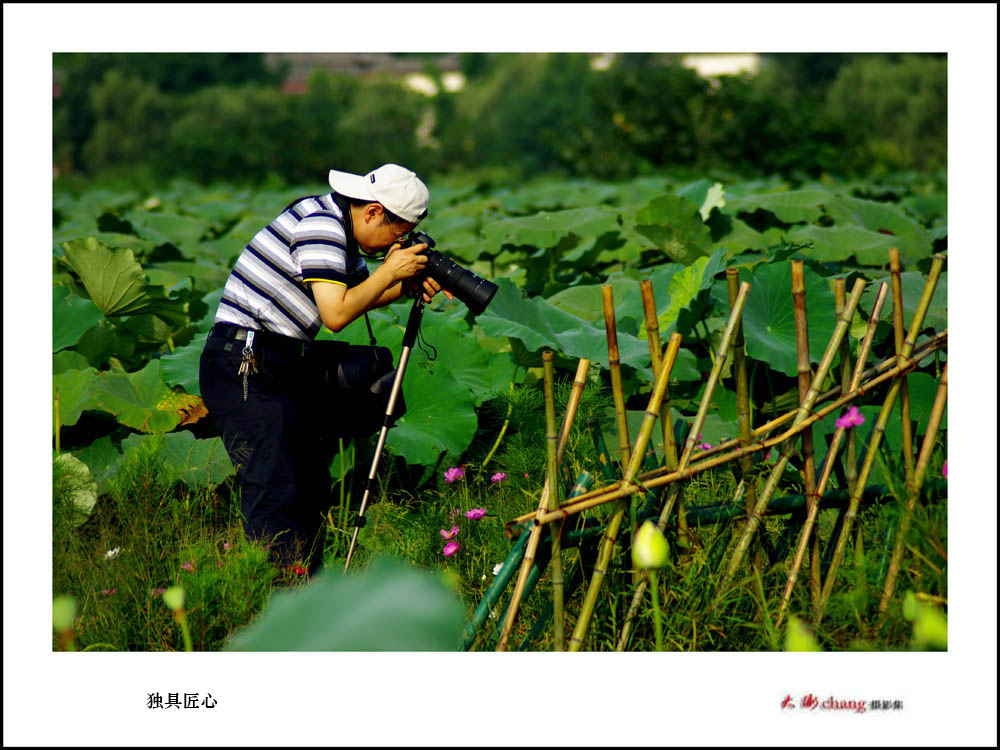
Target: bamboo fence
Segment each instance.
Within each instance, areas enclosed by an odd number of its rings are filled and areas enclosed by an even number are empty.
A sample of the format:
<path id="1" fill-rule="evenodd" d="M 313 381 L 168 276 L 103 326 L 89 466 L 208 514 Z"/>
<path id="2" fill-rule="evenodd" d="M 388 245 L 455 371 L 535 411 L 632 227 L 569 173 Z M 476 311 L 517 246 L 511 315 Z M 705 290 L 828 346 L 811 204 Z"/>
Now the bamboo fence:
<path id="1" fill-rule="evenodd" d="M 844 280 L 835 280 L 834 330 L 814 372 L 810 362 L 803 263 L 792 260 L 792 295 L 796 329 L 799 406 L 754 429 L 746 367 L 742 314 L 751 290 L 748 283 L 739 284 L 736 269 L 726 271 L 731 314 L 713 357 L 713 366 L 679 456 L 670 408 L 669 379 L 682 339 L 674 333 L 662 352 L 651 283 L 640 284 L 654 383 L 635 444 L 629 438 L 618 348 L 613 295 L 610 285 L 601 287 L 621 477 L 615 479 L 615 465 L 594 418 L 589 421 L 606 486 L 589 490 L 590 475 L 560 496 L 560 467 L 590 363 L 580 360 L 560 431 L 556 433 L 552 383 L 552 352 L 543 353 L 546 412 L 546 479 L 535 511 L 509 521 L 504 529 L 514 543 L 509 557 L 463 634 L 462 648 L 470 648 L 479 627 L 512 581 L 516 581 L 496 636 L 496 651 L 506 651 L 519 609 L 549 564 L 552 600 L 521 646 L 539 636 L 551 616 L 555 650 L 581 651 L 604 583 L 626 528 L 629 541 L 639 522 L 655 519 L 660 532 L 669 531 L 682 551 L 698 545 L 691 526 L 740 520 L 740 529 L 730 542 L 723 537 L 707 552 L 710 560 L 718 559 L 718 581 L 707 614 L 719 613 L 747 556 L 755 579 L 761 581 L 763 554 L 758 531 L 766 514 L 802 513 L 782 536 L 789 552 L 794 549 L 774 626 L 779 628 L 790 611 L 794 586 L 807 556 L 812 621 L 821 623 L 860 503 L 888 496 L 887 488 L 867 486 L 888 418 L 899 397 L 902 417 L 903 464 L 906 472 L 906 507 L 896 535 L 879 604 L 879 617 L 884 616 L 893 597 L 915 504 L 920 494 L 945 405 L 947 389 L 946 364 L 919 455 L 914 462 L 907 375 L 929 356 L 947 347 L 947 329 L 916 345 L 945 259 L 936 254 L 908 331 L 904 335 L 899 253 L 893 249 L 889 258 L 890 279 L 879 287 L 853 365 L 847 336 L 867 283 L 857 279 L 848 296 Z M 818 476 L 811 431 L 818 421 L 882 387 L 888 388 L 859 468 L 854 430 L 838 425 Z M 726 362 L 731 362 L 737 400 L 738 436 L 711 449 L 694 453 Z M 686 509 L 681 500 L 686 481 L 705 471 L 729 466 L 739 486 L 732 501 Z M 892 292 L 893 355 L 873 366 L 867 366 L 883 307 Z M 631 570 L 632 596 L 616 645 L 625 650 L 649 579 Z M 773 498 L 791 458 L 800 458 L 803 495 Z M 585 567 L 590 567 L 590 578 L 567 643 L 569 595 L 586 580 Z M 841 511 L 824 551 L 817 524 L 819 512 L 828 507 Z M 776 447 L 780 455 L 760 488 L 755 479 L 763 465 L 755 462 L 755 455 Z M 562 533 L 568 519 L 608 503 L 612 506 L 604 521 L 585 516 L 569 534 Z M 663 439 L 663 465 L 649 464 L 651 437 L 658 419 Z M 581 548 L 574 570 L 564 580 L 560 552 L 567 545 Z M 826 489 L 839 459 L 846 488 Z M 855 555 L 864 554 L 860 527 L 854 541 Z M 543 554 L 537 554 L 544 535 L 549 542 Z M 822 391 L 829 377 L 840 384 Z M 647 501 L 640 513 L 636 500 Z M 839 372 L 831 371 L 839 355 Z M 620 564 L 630 567 L 627 554 Z M 931 491 L 944 489 L 938 481 Z"/>

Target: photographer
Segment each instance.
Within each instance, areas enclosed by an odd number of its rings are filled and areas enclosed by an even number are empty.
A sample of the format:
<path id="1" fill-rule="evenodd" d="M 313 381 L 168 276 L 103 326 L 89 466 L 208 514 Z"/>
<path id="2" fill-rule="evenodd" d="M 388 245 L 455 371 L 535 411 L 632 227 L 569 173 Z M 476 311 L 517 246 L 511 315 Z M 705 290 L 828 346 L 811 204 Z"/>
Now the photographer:
<path id="1" fill-rule="evenodd" d="M 241 485 L 243 525 L 248 538 L 269 543 L 272 560 L 281 567 L 316 572 L 321 568 L 326 515 L 332 504 L 329 468 L 340 436 L 357 434 L 358 402 L 336 389 L 338 357 L 346 350 L 340 342 L 314 341 L 322 325 L 337 333 L 371 309 L 395 302 L 407 289 L 429 301 L 442 287 L 424 273 L 426 243 L 403 247 L 401 241 L 427 214 L 429 191 L 412 171 L 387 163 L 363 176 L 330 170 L 331 193 L 300 198 L 289 205 L 245 246 L 225 285 L 216 317 L 201 357 L 199 378 L 202 397 L 218 428 Z M 378 362 L 380 375 L 393 365 L 388 350 L 376 350 L 373 337 L 371 351 L 389 361 Z M 370 274 L 364 257 L 376 258 L 385 253 L 384 261 Z"/>

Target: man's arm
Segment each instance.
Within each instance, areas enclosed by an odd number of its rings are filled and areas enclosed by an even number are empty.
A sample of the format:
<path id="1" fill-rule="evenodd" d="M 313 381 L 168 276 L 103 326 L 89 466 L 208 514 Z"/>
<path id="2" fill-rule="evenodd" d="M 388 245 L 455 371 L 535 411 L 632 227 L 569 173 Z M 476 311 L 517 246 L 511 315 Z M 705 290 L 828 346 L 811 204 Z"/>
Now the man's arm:
<path id="1" fill-rule="evenodd" d="M 374 307 L 394 301 L 402 295 L 402 281 L 421 273 L 428 259 L 420 253 L 427 246 L 416 245 L 408 248 L 394 248 L 379 267 L 363 282 L 350 288 L 343 284 L 323 281 L 312 281 L 311 286 L 323 324 L 333 332 L 339 332 L 350 323 Z"/>

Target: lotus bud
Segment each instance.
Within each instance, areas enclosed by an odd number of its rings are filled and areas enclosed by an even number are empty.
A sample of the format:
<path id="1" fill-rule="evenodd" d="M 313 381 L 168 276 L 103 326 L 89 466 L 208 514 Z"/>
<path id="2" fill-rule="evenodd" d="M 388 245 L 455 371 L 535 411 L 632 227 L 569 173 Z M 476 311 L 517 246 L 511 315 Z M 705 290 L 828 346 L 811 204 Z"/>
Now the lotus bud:
<path id="1" fill-rule="evenodd" d="M 785 641 L 785 651 L 794 652 L 818 652 L 823 650 L 813 634 L 806 625 L 794 616 L 790 616 Z"/>
<path id="2" fill-rule="evenodd" d="M 175 612 L 183 608 L 185 597 L 183 588 L 178 586 L 174 586 L 167 589 L 162 596 L 165 603 Z"/>
<path id="3" fill-rule="evenodd" d="M 67 595 L 62 595 L 54 598 L 52 609 L 54 631 L 62 633 L 70 630 L 73 628 L 77 612 L 76 601 L 74 597 Z"/>
<path id="4" fill-rule="evenodd" d="M 632 548 L 632 560 L 636 568 L 645 569 L 664 567 L 668 562 L 669 544 L 662 533 L 653 522 L 647 520 L 640 528 L 636 535 Z"/>

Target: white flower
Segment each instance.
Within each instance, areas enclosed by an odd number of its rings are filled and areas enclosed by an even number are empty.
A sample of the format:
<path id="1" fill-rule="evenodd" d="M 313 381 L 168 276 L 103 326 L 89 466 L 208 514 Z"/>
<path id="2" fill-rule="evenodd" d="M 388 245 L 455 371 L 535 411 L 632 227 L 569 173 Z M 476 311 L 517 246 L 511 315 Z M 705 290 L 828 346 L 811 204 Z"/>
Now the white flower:
<path id="1" fill-rule="evenodd" d="M 113 549 L 108 551 L 107 551 L 105 555 L 106 559 L 112 559 L 117 556 L 118 556 L 121 551 L 121 547 L 117 547 Z"/>
<path id="2" fill-rule="evenodd" d="M 493 567 L 493 571 L 492 572 L 494 576 L 497 576 L 503 567 L 503 563 L 498 563 Z"/>

